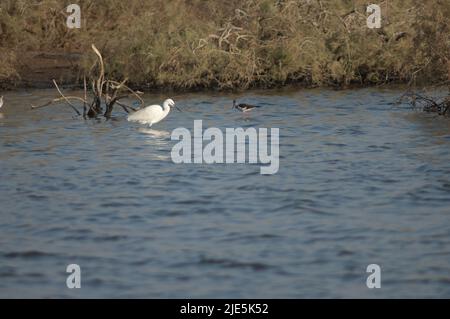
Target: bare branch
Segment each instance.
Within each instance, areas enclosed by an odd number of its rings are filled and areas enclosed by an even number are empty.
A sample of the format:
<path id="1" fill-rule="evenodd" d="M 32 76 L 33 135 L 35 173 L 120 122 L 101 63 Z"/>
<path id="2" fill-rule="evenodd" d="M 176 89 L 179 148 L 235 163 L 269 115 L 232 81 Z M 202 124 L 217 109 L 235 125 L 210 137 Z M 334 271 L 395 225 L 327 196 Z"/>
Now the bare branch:
<path id="1" fill-rule="evenodd" d="M 143 93 L 138 91 L 135 91 L 130 88 L 123 83 L 120 83 L 116 81 L 110 80 L 106 82 L 109 82 L 113 84 L 118 85 L 119 85 L 127 90 L 139 100 L 141 104 L 141 107 L 143 107 L 145 106 L 145 102 L 144 101 L 141 97 L 140 95 L 144 94 Z"/>
<path id="2" fill-rule="evenodd" d="M 98 57 L 98 61 L 100 65 L 100 73 L 96 83 L 97 91 L 98 95 L 101 96 L 103 87 L 104 79 L 105 68 L 104 67 L 103 58 L 101 54 L 94 44 L 91 45 L 91 46 L 93 50 Z"/>
<path id="3" fill-rule="evenodd" d="M 64 96 L 66 97 L 56 98 L 43 104 L 35 106 L 33 105 L 31 105 L 31 109 L 37 109 L 45 107 L 62 101 L 73 100 L 77 100 L 83 102 L 85 101 L 81 98 L 73 96 Z"/>
<path id="4" fill-rule="evenodd" d="M 55 86 L 59 93 L 69 105 L 70 106 L 71 106 L 74 111 L 79 115 L 81 115 L 81 114 L 77 109 L 69 100 L 69 98 L 68 100 L 66 96 L 64 96 L 64 95 L 59 88 L 55 80 L 53 78 L 53 82 Z M 79 98 L 82 100 L 84 99 Z"/>
<path id="5" fill-rule="evenodd" d="M 83 77 L 84 98 L 75 96 L 65 96 L 55 80 L 52 81 L 60 96 L 52 100 L 41 105 L 36 106 L 32 105 L 31 109 L 37 109 L 63 101 L 67 104 L 79 115 L 81 115 L 77 108 L 72 102 L 79 101 L 83 103 L 83 118 L 93 118 L 99 115 L 103 112 L 103 104 L 107 105 L 103 116 L 107 118 L 111 116 L 115 104 L 119 105 L 126 112 L 136 111 L 140 108 L 135 108 L 119 101 L 122 99 L 128 98 L 137 99 L 140 103 L 142 108 L 146 105 L 141 96 L 143 93 L 132 89 L 125 84 L 128 80 L 127 78 L 120 82 L 111 80 L 105 78 L 105 67 L 102 56 L 99 50 L 92 43 L 92 49 L 97 57 L 96 61 L 92 66 L 88 75 Z M 89 86 L 92 91 L 93 99 L 88 102 L 88 92 Z"/>

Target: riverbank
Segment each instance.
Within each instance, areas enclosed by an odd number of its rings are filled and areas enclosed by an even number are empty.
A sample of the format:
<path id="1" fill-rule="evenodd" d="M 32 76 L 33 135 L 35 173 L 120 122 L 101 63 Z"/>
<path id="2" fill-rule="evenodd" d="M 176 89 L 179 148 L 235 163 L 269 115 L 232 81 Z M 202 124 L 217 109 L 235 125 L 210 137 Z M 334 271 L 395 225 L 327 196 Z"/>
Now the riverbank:
<path id="1" fill-rule="evenodd" d="M 289 1 L 261 0 L 229 1 L 225 4 L 195 0 L 153 1 L 149 2 L 112 0 L 101 4 L 92 0 L 81 1 L 81 29 L 69 29 L 66 24 L 65 4 L 46 0 L 29 2 L 5 1 L 0 4 L 0 88 L 29 87 L 51 87 L 53 78 L 65 85 L 81 85 L 83 74 L 88 72 L 95 57 L 89 52 L 93 42 L 105 57 L 107 76 L 118 79 L 128 78 L 131 86 L 145 90 L 166 90 L 191 91 L 207 89 L 222 90 L 277 87 L 293 84 L 309 87 L 323 86 L 332 87 L 366 86 L 390 83 L 407 83 L 413 78 L 425 84 L 440 83 L 450 78 L 450 3 L 430 0 L 418 2 L 414 0 L 381 3 L 382 29 L 369 29 L 367 25 L 366 3 L 362 1 Z"/>

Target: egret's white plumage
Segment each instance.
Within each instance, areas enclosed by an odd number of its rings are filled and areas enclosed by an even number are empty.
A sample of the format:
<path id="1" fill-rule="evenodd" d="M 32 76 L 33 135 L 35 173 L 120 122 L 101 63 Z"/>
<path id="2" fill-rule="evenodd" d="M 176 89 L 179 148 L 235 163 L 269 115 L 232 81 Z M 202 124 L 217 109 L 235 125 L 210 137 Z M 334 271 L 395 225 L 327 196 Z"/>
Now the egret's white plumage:
<path id="1" fill-rule="evenodd" d="M 163 106 L 158 105 L 154 105 L 148 106 L 140 110 L 139 110 L 128 116 L 128 121 L 135 122 L 142 124 L 147 124 L 151 126 L 156 123 L 161 121 L 169 114 L 171 107 L 175 107 L 175 102 L 171 99 L 167 99 L 163 104 Z"/>
<path id="2" fill-rule="evenodd" d="M 0 108 L 2 108 L 4 102 L 3 101 L 3 96 L 1 96 L 0 99 Z"/>

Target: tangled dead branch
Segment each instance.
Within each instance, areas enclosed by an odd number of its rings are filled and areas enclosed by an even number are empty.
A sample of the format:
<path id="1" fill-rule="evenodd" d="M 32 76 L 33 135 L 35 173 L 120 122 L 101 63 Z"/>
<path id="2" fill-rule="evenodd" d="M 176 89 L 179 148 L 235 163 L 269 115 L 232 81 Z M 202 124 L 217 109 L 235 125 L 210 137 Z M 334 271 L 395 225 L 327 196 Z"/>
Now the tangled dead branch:
<path id="1" fill-rule="evenodd" d="M 406 102 L 410 104 L 414 109 L 419 110 L 424 112 L 435 113 L 444 116 L 450 116 L 450 86 L 447 96 L 442 97 L 434 97 L 425 93 L 418 93 L 417 90 L 413 89 L 410 86 L 407 91 L 400 97 L 397 103 L 401 103 Z"/>
<path id="2" fill-rule="evenodd" d="M 436 98 L 414 92 L 410 92 L 403 96 L 408 99 L 408 101 L 413 107 L 413 108 L 421 110 L 425 112 L 434 113 L 445 116 L 450 116 L 450 97 Z"/>
<path id="3" fill-rule="evenodd" d="M 417 74 L 423 70 L 430 62 L 430 59 L 422 67 L 413 72 L 412 76 L 408 84 L 408 87 L 404 94 L 398 99 L 397 104 L 405 102 L 409 103 L 414 109 L 419 110 L 424 112 L 435 113 L 444 116 L 450 116 L 450 61 L 447 60 L 448 70 L 448 79 L 445 81 L 437 84 L 433 86 L 433 90 L 434 89 L 447 85 L 447 95 L 445 96 L 436 97 L 429 95 L 424 87 L 419 94 L 416 85 L 416 78 Z"/>
<path id="4" fill-rule="evenodd" d="M 125 112 L 136 111 L 144 106 L 144 102 L 141 96 L 143 93 L 132 89 L 126 85 L 128 78 L 120 82 L 105 77 L 105 67 L 103 58 L 99 50 L 92 44 L 92 48 L 97 58 L 91 69 L 89 76 L 92 92 L 92 101 L 88 102 L 87 79 L 85 75 L 83 83 L 84 97 L 74 96 L 65 96 L 55 80 L 52 81 L 60 96 L 40 105 L 36 106 L 32 105 L 31 109 L 37 109 L 58 103 L 64 102 L 74 110 L 78 116 L 82 115 L 85 118 L 94 118 L 100 116 L 107 118 L 111 117 L 116 104 L 122 108 Z M 137 100 L 140 104 L 139 108 L 135 108 L 120 101 L 131 98 Z M 74 102 L 82 102 L 83 114 L 78 109 Z"/>

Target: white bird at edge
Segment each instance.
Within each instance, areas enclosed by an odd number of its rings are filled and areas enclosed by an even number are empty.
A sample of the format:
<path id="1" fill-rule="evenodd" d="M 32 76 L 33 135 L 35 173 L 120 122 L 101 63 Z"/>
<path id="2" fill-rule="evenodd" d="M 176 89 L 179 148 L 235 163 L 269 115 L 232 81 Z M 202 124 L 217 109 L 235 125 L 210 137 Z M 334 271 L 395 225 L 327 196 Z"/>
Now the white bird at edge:
<path id="1" fill-rule="evenodd" d="M 1 96 L 0 99 L 0 107 L 1 109 L 4 103 L 3 100 L 3 96 Z"/>
<path id="2" fill-rule="evenodd" d="M 128 121 L 133 122 L 137 122 L 141 124 L 147 124 L 151 126 L 161 121 L 170 113 L 171 107 L 175 107 L 175 102 L 171 99 L 167 99 L 163 104 L 163 106 L 157 105 L 151 105 L 137 111 L 128 116 Z"/>

